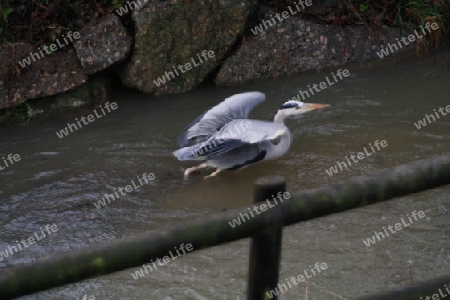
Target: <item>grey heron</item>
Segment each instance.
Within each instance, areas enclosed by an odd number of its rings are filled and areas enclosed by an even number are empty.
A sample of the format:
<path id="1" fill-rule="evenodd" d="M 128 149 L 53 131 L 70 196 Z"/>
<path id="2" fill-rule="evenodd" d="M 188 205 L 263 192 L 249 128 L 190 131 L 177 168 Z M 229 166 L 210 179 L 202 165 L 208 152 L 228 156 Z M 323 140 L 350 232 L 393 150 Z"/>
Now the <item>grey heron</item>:
<path id="1" fill-rule="evenodd" d="M 325 104 L 306 103 L 294 100 L 287 101 L 280 107 L 275 115 L 273 122 L 247 119 L 249 112 L 257 105 L 266 99 L 262 92 L 248 92 L 233 95 L 207 111 L 190 124 L 178 137 L 178 144 L 180 148 L 172 153 L 180 161 L 192 160 L 201 161 L 199 165 L 186 169 L 184 175 L 186 180 L 193 171 L 208 167 L 216 168 L 216 170 L 204 178 L 212 177 L 224 170 L 239 169 L 264 160 L 273 160 L 279 158 L 288 151 L 291 143 L 290 130 L 285 126 L 284 121 L 287 117 L 299 115 L 309 111 L 330 106 Z"/>

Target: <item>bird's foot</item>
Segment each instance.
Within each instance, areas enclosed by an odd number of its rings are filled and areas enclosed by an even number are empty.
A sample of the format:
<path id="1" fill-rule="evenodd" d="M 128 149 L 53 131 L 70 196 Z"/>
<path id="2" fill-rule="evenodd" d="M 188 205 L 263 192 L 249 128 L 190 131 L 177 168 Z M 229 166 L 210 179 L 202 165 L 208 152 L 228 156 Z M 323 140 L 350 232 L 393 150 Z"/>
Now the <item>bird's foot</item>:
<path id="1" fill-rule="evenodd" d="M 196 166 L 189 168 L 186 169 L 184 173 L 184 180 L 188 180 L 189 175 L 193 172 L 199 169 L 207 167 L 207 166 L 209 166 L 204 163 L 203 163 L 201 164 L 200 164 Z"/>
<path id="2" fill-rule="evenodd" d="M 208 179 L 215 176 L 222 171 L 221 169 L 217 169 L 209 175 L 204 177 L 204 179 Z"/>
<path id="3" fill-rule="evenodd" d="M 189 170 L 192 168 L 189 168 L 185 170 L 184 175 L 184 179 L 185 181 L 188 180 L 189 174 L 193 171 Z"/>

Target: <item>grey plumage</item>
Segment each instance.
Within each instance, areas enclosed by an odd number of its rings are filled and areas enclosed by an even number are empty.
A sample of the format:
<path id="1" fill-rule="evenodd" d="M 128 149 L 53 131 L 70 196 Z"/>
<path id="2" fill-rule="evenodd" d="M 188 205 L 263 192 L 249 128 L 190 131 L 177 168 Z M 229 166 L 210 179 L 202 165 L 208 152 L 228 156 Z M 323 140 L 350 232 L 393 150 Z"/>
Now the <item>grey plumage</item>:
<path id="1" fill-rule="evenodd" d="M 217 170 L 207 177 L 214 176 L 222 170 L 236 169 L 265 160 L 277 159 L 289 149 L 291 141 L 290 132 L 283 122 L 286 117 L 298 115 L 310 110 L 329 106 L 322 104 L 311 104 L 290 100 L 282 105 L 275 116 L 274 122 L 247 119 L 249 113 L 254 107 L 265 99 L 265 94 L 258 92 L 250 92 L 233 95 L 200 116 L 183 131 L 178 138 L 178 143 L 182 148 L 177 150 L 173 153 L 180 161 L 189 160 L 202 161 L 200 165 L 185 170 L 185 179 L 192 172 L 198 169 L 208 167 L 213 167 Z"/>
<path id="2" fill-rule="evenodd" d="M 198 143 L 204 141 L 217 131 L 221 129 L 223 126 L 231 121 L 238 119 L 246 119 L 251 110 L 265 99 L 265 94 L 258 92 L 246 92 L 248 93 L 237 94 L 227 98 L 221 103 L 210 109 L 196 119 L 182 131 L 177 140 L 179 147 L 183 147 L 187 146 L 191 143 Z"/>
<path id="3" fill-rule="evenodd" d="M 235 149 L 252 145 L 256 145 L 260 151 L 264 151 L 264 142 L 277 139 L 282 135 L 287 133 L 287 129 L 283 124 L 256 120 L 242 119 L 234 120 L 226 124 L 218 131 L 202 142 L 192 146 L 184 147 L 174 152 L 174 155 L 180 160 L 206 160 L 219 157 L 228 152 Z"/>

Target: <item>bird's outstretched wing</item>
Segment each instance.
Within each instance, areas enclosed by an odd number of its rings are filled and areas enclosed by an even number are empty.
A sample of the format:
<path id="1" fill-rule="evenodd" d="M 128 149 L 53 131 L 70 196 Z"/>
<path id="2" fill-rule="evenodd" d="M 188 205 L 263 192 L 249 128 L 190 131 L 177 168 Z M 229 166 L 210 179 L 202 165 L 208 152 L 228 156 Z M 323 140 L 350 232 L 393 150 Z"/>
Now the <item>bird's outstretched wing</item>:
<path id="1" fill-rule="evenodd" d="M 246 119 L 250 111 L 258 104 L 265 100 L 265 95 L 260 92 L 248 92 L 244 93 L 236 94 L 225 99 L 224 101 L 210 109 L 193 121 L 179 136 L 177 140 L 179 146 L 182 147 L 188 146 L 192 142 L 197 143 L 205 141 L 219 130 L 226 124 L 233 120 L 240 119 Z"/>
<path id="2" fill-rule="evenodd" d="M 242 120 L 234 120 L 228 123 L 219 131 L 206 140 L 193 146 L 180 149 L 174 152 L 174 155 L 181 160 L 190 160 L 194 159 L 199 160 L 205 160 L 217 157 L 232 150 L 242 147 L 254 147 L 255 145 L 265 141 L 271 141 L 276 140 L 288 130 L 283 124 L 256 120 L 240 119 Z"/>

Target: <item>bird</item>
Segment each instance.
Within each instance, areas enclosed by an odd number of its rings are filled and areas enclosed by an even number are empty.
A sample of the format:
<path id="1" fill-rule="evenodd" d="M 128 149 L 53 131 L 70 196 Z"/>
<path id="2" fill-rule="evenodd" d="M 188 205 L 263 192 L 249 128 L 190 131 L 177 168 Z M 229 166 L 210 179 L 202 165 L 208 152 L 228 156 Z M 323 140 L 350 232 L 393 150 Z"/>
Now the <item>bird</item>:
<path id="1" fill-rule="evenodd" d="M 200 161 L 201 163 L 193 167 L 187 168 L 184 173 L 184 179 L 187 180 L 192 172 L 209 167 L 217 169 L 205 178 L 210 178 L 225 170 L 237 170 L 262 161 L 278 159 L 287 152 L 291 144 L 291 136 L 290 131 L 284 123 L 285 118 L 298 116 L 309 111 L 328 107 L 328 104 L 307 103 L 296 100 L 290 100 L 282 104 L 275 115 L 273 121 L 267 121 L 248 119 L 248 115 L 253 108 L 265 100 L 265 93 L 256 91 L 233 94 L 201 115 L 185 128 L 177 138 L 179 149 L 172 153 L 180 161 Z"/>

